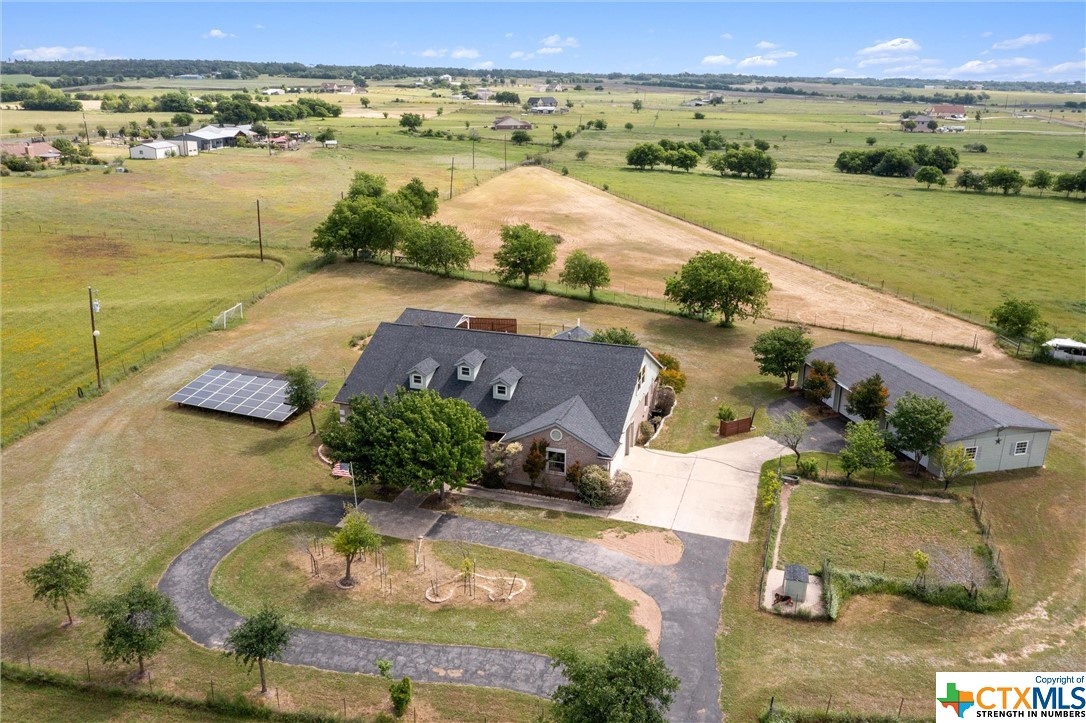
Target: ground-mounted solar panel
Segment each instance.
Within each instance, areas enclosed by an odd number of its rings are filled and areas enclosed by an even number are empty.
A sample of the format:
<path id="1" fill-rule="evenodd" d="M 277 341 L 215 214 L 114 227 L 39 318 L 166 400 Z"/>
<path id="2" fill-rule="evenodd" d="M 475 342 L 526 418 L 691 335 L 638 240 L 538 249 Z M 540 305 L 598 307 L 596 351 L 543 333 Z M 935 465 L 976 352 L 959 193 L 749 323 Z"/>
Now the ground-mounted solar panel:
<path id="1" fill-rule="evenodd" d="M 168 400 L 184 405 L 279 422 L 286 421 L 297 410 L 285 402 L 286 377 L 281 374 L 229 366 L 217 365 L 208 370 L 173 394 Z M 327 382 L 318 381 L 318 388 L 323 387 Z"/>

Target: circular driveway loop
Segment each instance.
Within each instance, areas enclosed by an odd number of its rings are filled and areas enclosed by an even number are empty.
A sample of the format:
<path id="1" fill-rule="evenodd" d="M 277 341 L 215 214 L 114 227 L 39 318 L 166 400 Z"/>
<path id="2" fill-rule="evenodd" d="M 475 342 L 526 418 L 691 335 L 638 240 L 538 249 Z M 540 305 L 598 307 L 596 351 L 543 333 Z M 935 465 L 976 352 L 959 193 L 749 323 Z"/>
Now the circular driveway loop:
<path id="1" fill-rule="evenodd" d="M 721 721 L 715 642 L 729 545 L 727 541 L 679 531 L 685 550 L 678 565 L 652 566 L 592 543 L 501 524 L 443 514 L 427 532 L 428 539 L 463 541 L 504 549 L 577 566 L 637 586 L 656 600 L 664 618 L 659 652 L 682 682 L 668 715 L 674 721 Z M 283 657 L 283 662 L 342 672 L 376 674 L 375 659 L 392 659 L 396 676 L 407 675 L 416 681 L 454 683 L 501 688 L 547 697 L 565 680 L 551 665 L 551 659 L 539 654 L 472 646 L 395 642 L 298 629 Z M 324 495 L 289 500 L 235 516 L 206 533 L 172 562 L 157 586 L 178 608 L 178 627 L 197 644 L 221 649 L 228 634 L 243 618 L 213 599 L 208 585 L 215 566 L 232 550 L 254 534 L 286 523 L 311 521 L 334 525 L 342 518 L 345 497 Z M 400 522 L 403 513 L 392 505 L 368 500 L 361 504 L 379 531 L 383 520 Z"/>

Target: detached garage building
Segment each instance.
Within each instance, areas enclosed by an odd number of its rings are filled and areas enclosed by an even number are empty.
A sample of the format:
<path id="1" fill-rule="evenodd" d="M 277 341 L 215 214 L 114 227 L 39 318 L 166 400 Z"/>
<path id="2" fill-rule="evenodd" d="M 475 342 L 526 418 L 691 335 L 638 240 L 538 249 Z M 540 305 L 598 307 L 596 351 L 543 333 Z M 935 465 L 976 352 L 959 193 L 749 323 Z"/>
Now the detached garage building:
<path id="1" fill-rule="evenodd" d="M 179 155 L 179 147 L 173 143 L 166 141 L 150 141 L 130 148 L 130 158 L 135 159 L 156 160 Z"/>
<path id="2" fill-rule="evenodd" d="M 890 347 L 841 342 L 815 349 L 808 355 L 800 377 L 801 386 L 815 359 L 832 362 L 837 368 L 833 391 L 823 402 L 834 411 L 857 422 L 859 418 L 846 412 L 848 393 L 854 384 L 875 374 L 880 374 L 889 393 L 888 410 L 907 391 L 922 396 L 940 398 L 954 415 L 943 444 L 961 444 L 975 463 L 975 473 L 1044 466 L 1050 434 L 1058 429 L 1052 425 L 976 390 Z M 920 462 L 933 473 L 938 473 L 924 456 Z"/>

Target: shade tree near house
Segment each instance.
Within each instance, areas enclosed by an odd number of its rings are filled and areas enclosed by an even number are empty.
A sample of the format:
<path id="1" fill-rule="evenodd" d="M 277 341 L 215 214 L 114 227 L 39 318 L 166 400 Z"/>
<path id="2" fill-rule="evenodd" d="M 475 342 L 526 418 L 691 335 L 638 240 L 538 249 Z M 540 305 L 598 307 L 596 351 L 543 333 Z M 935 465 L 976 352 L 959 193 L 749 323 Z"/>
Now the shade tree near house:
<path id="1" fill-rule="evenodd" d="M 510 140 L 516 145 L 524 145 L 533 141 L 531 136 L 526 130 L 514 130 L 510 136 Z"/>
<path id="2" fill-rule="evenodd" d="M 351 413 L 344 422 L 333 421 L 322 430 L 322 439 L 335 459 L 352 463 L 357 474 L 375 479 L 385 486 L 399 489 L 410 488 L 423 493 L 437 491 L 444 497 L 446 488 L 461 489 L 468 482 L 478 478 L 484 466 L 483 446 L 487 425 L 484 417 L 464 401 L 453 397 L 444 398 L 433 389 L 411 391 L 401 388 L 392 395 L 379 398 L 362 395 L 352 398 L 349 403 Z"/>
<path id="3" fill-rule="evenodd" d="M 657 652 L 643 644 L 626 644 L 606 654 L 602 660 L 590 659 L 570 649 L 560 651 L 555 655 L 553 666 L 562 668 L 567 682 L 557 688 L 552 696 L 553 701 L 552 714 L 559 723 L 579 723 L 583 721 L 636 721 L 640 723 L 662 723 L 680 683 Z"/>
<path id="4" fill-rule="evenodd" d="M 776 441 L 792 450 L 796 457 L 797 465 L 801 456 L 798 449 L 806 434 L 808 426 L 807 420 L 800 411 L 791 411 L 786 414 L 777 416 L 768 415 L 764 425 L 764 435 Z"/>
<path id="5" fill-rule="evenodd" d="M 500 233 L 502 244 L 494 256 L 499 278 L 504 283 L 510 283 L 522 277 L 524 289 L 529 287 L 531 277 L 546 273 L 556 261 L 555 238 L 525 224 L 503 226 Z"/>
<path id="6" fill-rule="evenodd" d="M 876 373 L 855 383 L 847 395 L 846 410 L 848 414 L 859 416 L 862 420 L 878 420 L 884 414 L 888 404 L 889 393 L 880 374 Z"/>
<path id="7" fill-rule="evenodd" d="M 312 411 L 319 400 L 319 389 L 317 380 L 306 366 L 300 365 L 289 368 L 285 373 L 287 384 L 284 389 L 286 405 L 293 406 L 298 413 L 308 413 L 311 424 L 312 434 L 316 434 L 316 427 Z"/>
<path id="8" fill-rule="evenodd" d="M 330 546 L 335 553 L 343 557 L 345 561 L 345 575 L 338 583 L 341 588 L 353 587 L 357 581 L 352 577 L 351 570 L 353 562 L 361 557 L 368 551 L 376 550 L 380 544 L 380 537 L 371 525 L 366 514 L 354 506 L 346 505 L 346 512 L 338 527 L 328 538 Z"/>
<path id="9" fill-rule="evenodd" d="M 820 401 L 829 397 L 833 391 L 834 379 L 837 375 L 837 368 L 833 363 L 823 360 L 815 359 L 810 362 L 810 368 L 805 376 L 803 386 L 804 395 L 811 401 Z"/>
<path id="10" fill-rule="evenodd" d="M 961 477 L 975 470 L 975 463 L 962 443 L 953 445 L 940 445 L 933 456 L 933 460 L 940 471 L 939 476 L 944 483 L 944 490 L 948 489 L 949 485 Z"/>
<path id="11" fill-rule="evenodd" d="M 608 265 L 601 259 L 589 256 L 585 251 L 577 249 L 567 257 L 562 273 L 558 276 L 560 282 L 574 288 L 587 288 L 590 300 L 594 299 L 594 293 L 597 288 L 605 288 L 610 285 L 610 270 Z"/>
<path id="12" fill-rule="evenodd" d="M 597 330 L 589 337 L 588 341 L 602 343 L 630 346 L 640 346 L 640 342 L 636 335 L 629 329 L 625 327 L 611 327 Z"/>
<path id="13" fill-rule="evenodd" d="M 92 580 L 92 567 L 89 561 L 77 559 L 74 549 L 63 553 L 55 550 L 44 563 L 25 570 L 23 576 L 24 582 L 33 590 L 33 600 L 43 600 L 55 610 L 63 603 L 67 619 L 67 626 L 72 626 L 74 622 L 70 607 L 70 601 L 86 595 L 89 591 Z"/>
<path id="14" fill-rule="evenodd" d="M 762 375 L 783 377 L 785 389 L 792 387 L 792 378 L 802 367 L 807 355 L 813 347 L 813 342 L 804 329 L 797 327 L 776 327 L 771 330 L 763 333 L 758 336 L 751 348 L 756 362 Z"/>
<path id="15" fill-rule="evenodd" d="M 917 477 L 920 473 L 921 458 L 933 454 L 948 431 L 953 416 L 945 403 L 936 397 L 924 397 L 907 390 L 897 401 L 887 417 L 888 427 L 892 429 L 890 440 L 894 446 L 913 455 L 915 462 L 913 474 Z"/>
<path id="16" fill-rule="evenodd" d="M 846 425 L 845 434 L 846 445 L 839 457 L 841 466 L 847 477 L 863 469 L 870 469 L 874 480 L 875 475 L 891 471 L 895 456 L 885 447 L 885 438 L 874 420 L 873 421 L 850 422 Z"/>
<path id="17" fill-rule="evenodd" d="M 225 642 L 226 655 L 234 657 L 251 671 L 255 663 L 259 667 L 261 693 L 268 693 L 264 661 L 280 659 L 292 636 L 293 630 L 285 621 L 282 613 L 266 605 L 255 615 L 245 620 L 230 632 Z"/>
<path id="18" fill-rule="evenodd" d="M 421 225 L 404 239 L 402 251 L 406 260 L 424 269 L 432 271 L 440 271 L 448 277 L 452 269 L 466 269 L 477 254 L 472 241 L 456 227 L 439 223 Z"/>
<path id="19" fill-rule="evenodd" d="M 674 275 L 666 279 L 665 296 L 680 306 L 685 313 L 704 318 L 721 316 L 721 326 L 732 326 L 734 319 L 759 318 L 768 307 L 768 293 L 772 287 L 767 273 L 756 267 L 751 259 L 739 259 L 730 253 L 703 251 L 693 257 Z"/>
<path id="20" fill-rule="evenodd" d="M 89 610 L 104 622 L 104 630 L 97 646 L 104 662 L 110 663 L 118 661 L 128 664 L 134 660 L 138 662 L 138 675 L 141 679 L 146 673 L 145 663 L 162 648 L 177 620 L 177 613 L 171 601 L 160 592 L 141 583 L 136 583 L 121 593 L 95 602 L 90 606 Z"/>

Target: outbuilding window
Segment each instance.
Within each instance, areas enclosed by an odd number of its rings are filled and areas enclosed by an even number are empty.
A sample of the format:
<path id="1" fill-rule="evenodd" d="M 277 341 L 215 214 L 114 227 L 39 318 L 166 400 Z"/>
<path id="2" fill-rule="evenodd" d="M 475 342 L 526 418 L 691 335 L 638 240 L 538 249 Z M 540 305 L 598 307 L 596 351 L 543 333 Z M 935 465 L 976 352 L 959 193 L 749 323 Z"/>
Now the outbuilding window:
<path id="1" fill-rule="evenodd" d="M 422 389 L 424 385 L 423 375 L 419 374 L 412 374 L 410 380 L 410 385 L 412 389 Z"/>
<path id="2" fill-rule="evenodd" d="M 1028 453 L 1029 440 L 1023 440 L 1015 443 L 1013 454 L 1015 456 L 1020 456 Z"/>
<path id="3" fill-rule="evenodd" d="M 548 448 L 546 453 L 547 457 L 547 471 L 550 472 L 565 474 L 566 470 L 566 451 L 561 449 Z"/>
<path id="4" fill-rule="evenodd" d="M 966 457 L 971 460 L 976 460 L 978 453 L 978 449 L 975 445 L 971 447 L 965 447 L 965 453 Z"/>

